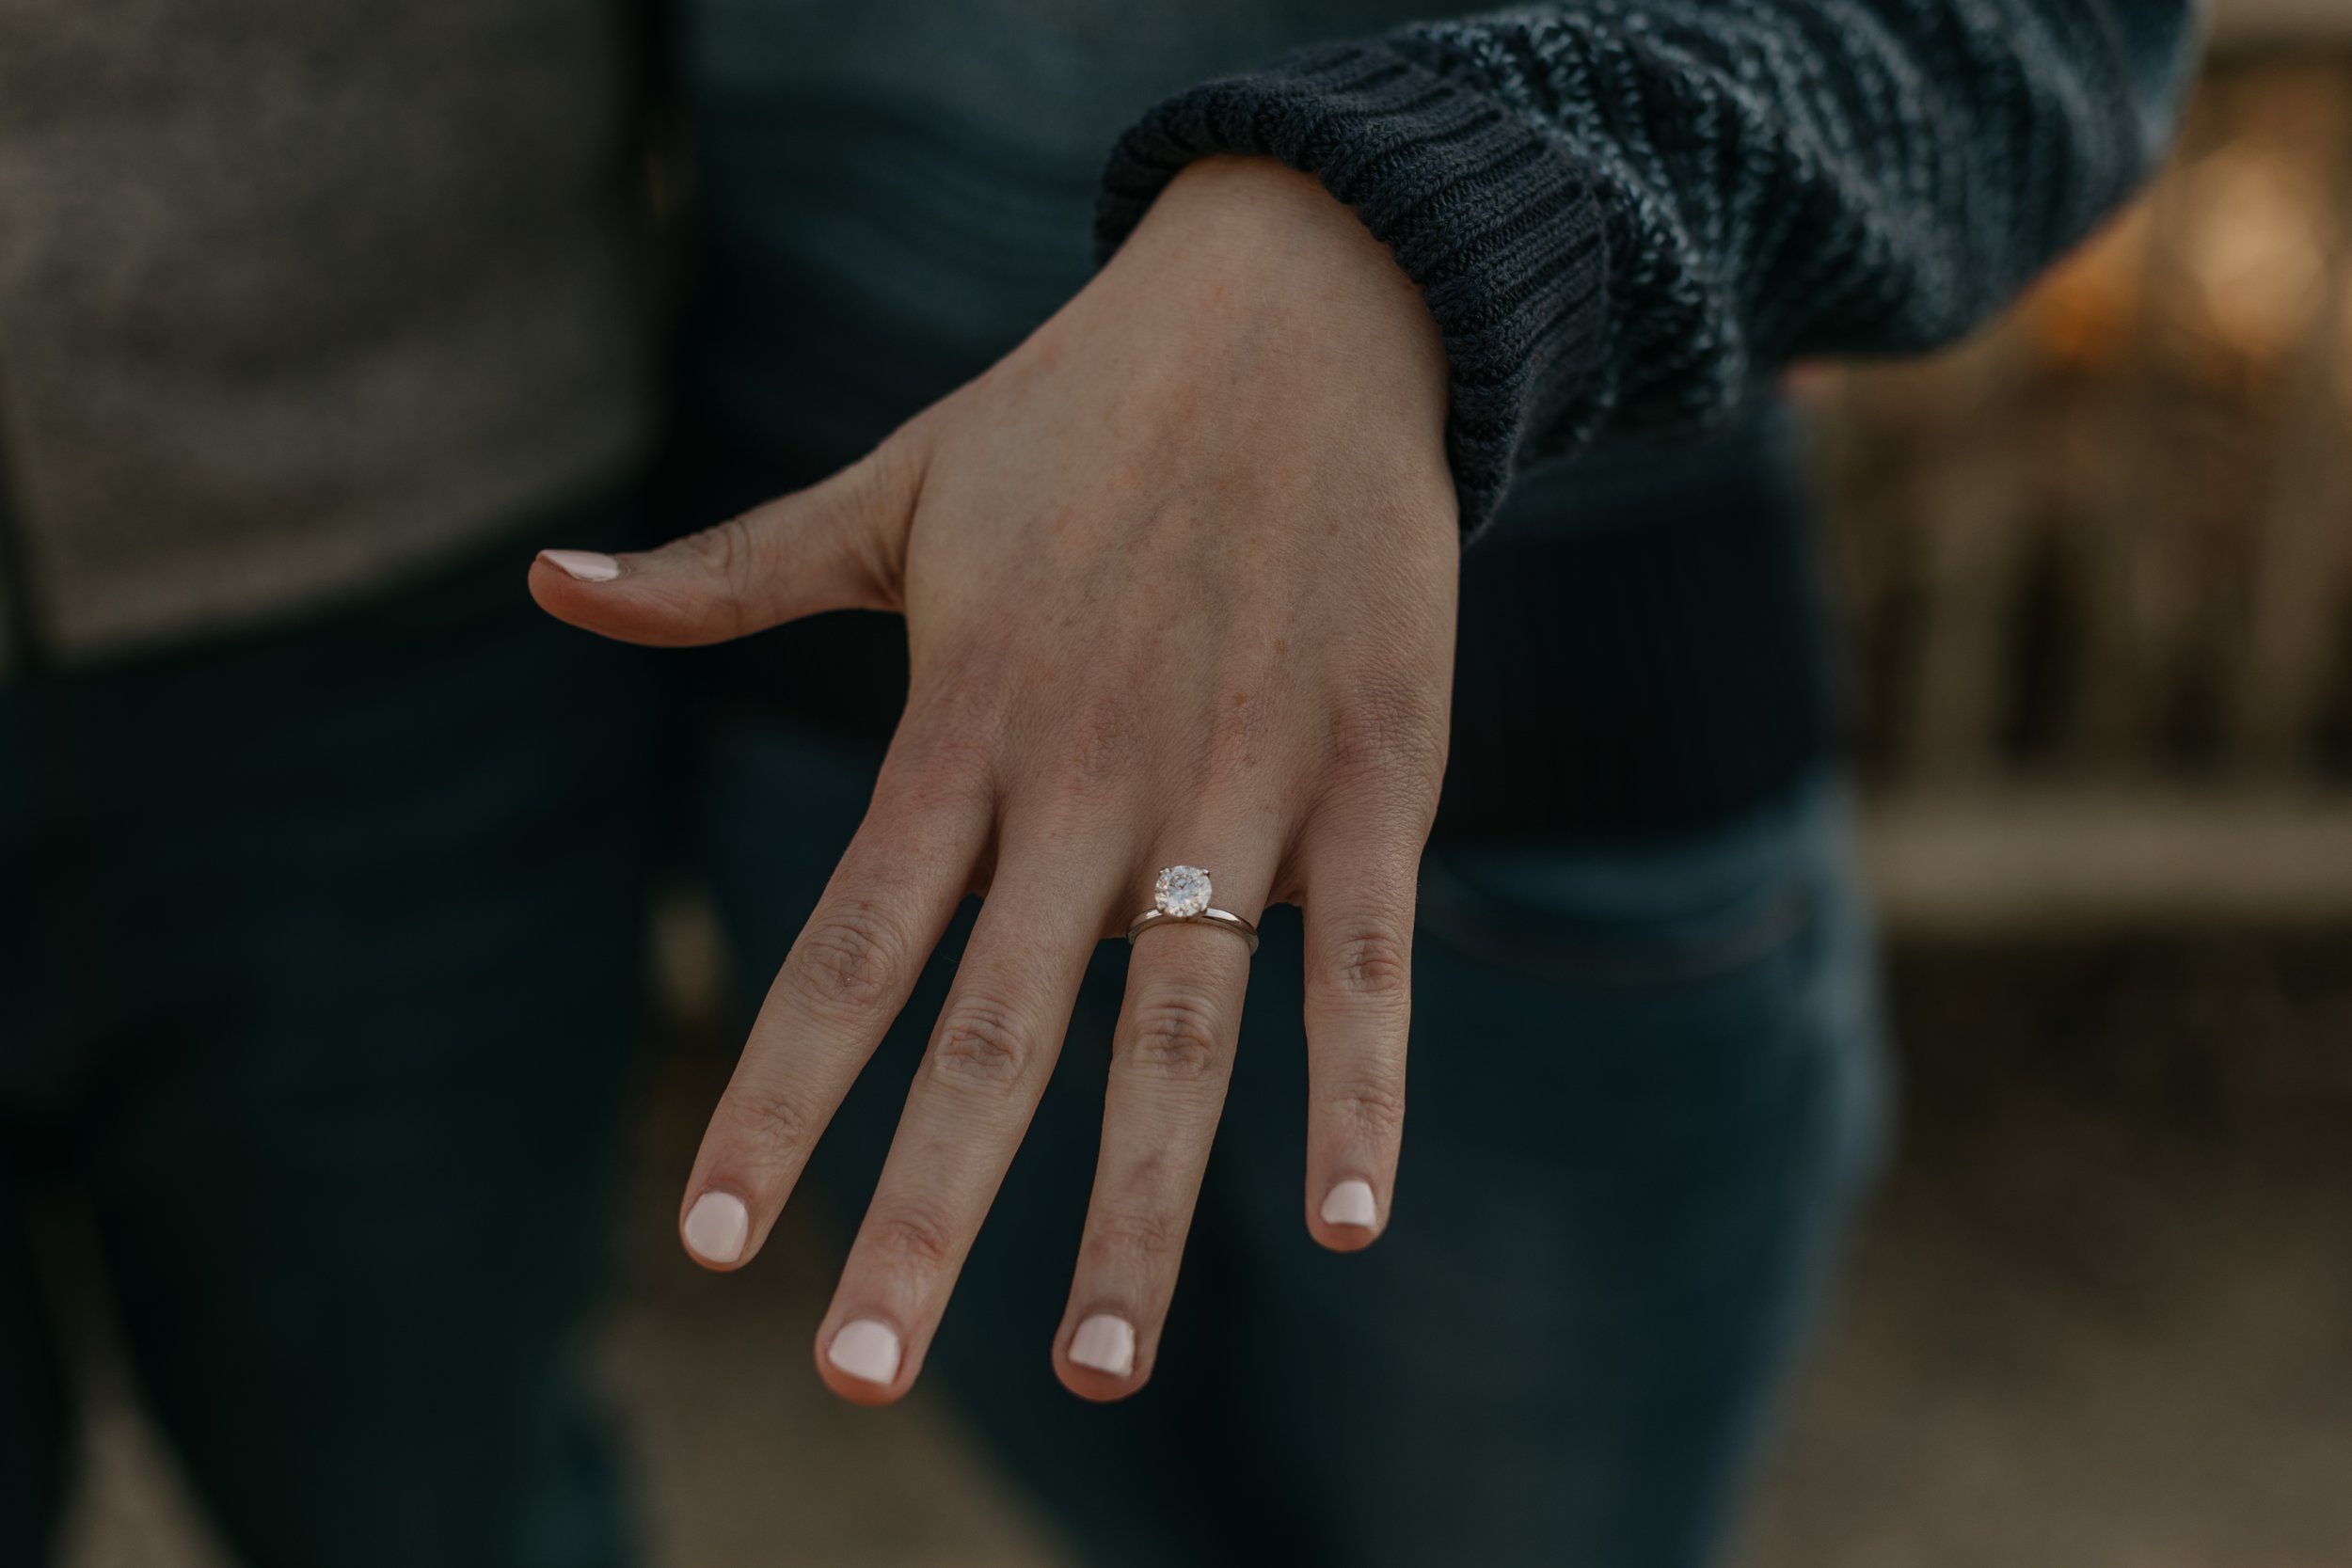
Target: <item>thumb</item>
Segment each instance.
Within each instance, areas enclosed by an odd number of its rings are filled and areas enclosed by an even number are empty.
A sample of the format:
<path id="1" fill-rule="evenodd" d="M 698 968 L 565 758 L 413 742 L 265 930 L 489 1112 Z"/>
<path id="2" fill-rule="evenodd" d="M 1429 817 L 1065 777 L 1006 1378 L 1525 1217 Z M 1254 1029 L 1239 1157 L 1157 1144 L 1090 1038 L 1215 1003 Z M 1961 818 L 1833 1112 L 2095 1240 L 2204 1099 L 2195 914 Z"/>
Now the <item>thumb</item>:
<path id="1" fill-rule="evenodd" d="M 898 609 L 905 534 L 918 484 L 915 458 L 899 437 L 817 484 L 654 550 L 615 557 L 573 549 L 543 549 L 530 569 L 530 591 L 540 607 L 560 620 L 619 641 L 659 646 L 690 646 L 733 640 L 802 616 L 844 608 Z"/>

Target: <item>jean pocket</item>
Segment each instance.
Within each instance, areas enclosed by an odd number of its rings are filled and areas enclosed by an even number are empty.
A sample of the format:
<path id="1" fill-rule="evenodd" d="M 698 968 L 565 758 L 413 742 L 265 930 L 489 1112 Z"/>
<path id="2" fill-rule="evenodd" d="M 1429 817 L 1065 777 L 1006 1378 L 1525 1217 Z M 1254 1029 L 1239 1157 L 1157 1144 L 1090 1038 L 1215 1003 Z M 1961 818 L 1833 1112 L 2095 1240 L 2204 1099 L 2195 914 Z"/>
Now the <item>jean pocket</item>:
<path id="1" fill-rule="evenodd" d="M 1431 851 L 1423 861 L 1418 919 L 1421 933 L 1475 962 L 1532 982 L 1596 988 L 1637 988 L 1690 984 L 1728 975 L 1798 944 L 1820 924 L 1836 885 L 1835 805 L 1810 794 L 1794 804 L 1708 838 L 1646 851 L 1581 851 L 1534 846 Z"/>

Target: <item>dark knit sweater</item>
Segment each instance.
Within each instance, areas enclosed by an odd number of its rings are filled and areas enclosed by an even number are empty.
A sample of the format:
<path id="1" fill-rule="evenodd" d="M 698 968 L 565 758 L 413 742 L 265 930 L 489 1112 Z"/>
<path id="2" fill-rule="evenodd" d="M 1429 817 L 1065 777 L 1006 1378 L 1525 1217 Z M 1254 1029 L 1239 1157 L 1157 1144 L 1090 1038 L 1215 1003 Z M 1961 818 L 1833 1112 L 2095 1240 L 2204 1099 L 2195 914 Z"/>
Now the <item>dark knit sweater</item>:
<path id="1" fill-rule="evenodd" d="M 1180 91 L 1125 132 L 1095 188 L 1088 175 L 1136 87 L 1209 58 L 1248 59 L 1302 38 L 1375 30 L 1405 0 L 1203 0 L 1168 11 L 1106 0 L 873 0 L 824 33 L 758 0 L 705 0 L 693 59 L 706 214 L 705 315 L 690 356 L 691 471 L 714 514 L 818 476 L 1006 351 L 1084 277 L 1084 254 L 1065 254 L 1074 210 L 1093 200 L 1098 256 L 1114 248 L 1177 169 L 1209 151 L 1269 154 L 1316 175 L 1390 245 L 1442 325 L 1454 374 L 1449 442 L 1466 531 L 1454 740 L 1438 836 L 1579 840 L 1681 834 L 1748 811 L 1820 764 L 1834 730 L 1825 639 L 1790 422 L 1759 388 L 1794 357 L 1926 348 L 1989 315 L 2134 187 L 2164 143 L 2193 42 L 2189 0 L 1605 0 L 1403 28 Z M 852 622 L 788 629 L 731 657 L 748 689 L 823 721 L 886 735 L 905 686 L 898 628 Z"/>
<path id="2" fill-rule="evenodd" d="M 1443 328 L 1454 374 L 1449 446 L 1466 529 L 1473 537 L 1495 512 L 1518 464 L 1565 454 L 1607 430 L 1685 431 L 1720 425 L 1788 362 L 1806 356 L 1920 351 L 1957 337 L 1997 309 L 2137 186 L 2166 142 L 2191 55 L 2193 5 L 2186 0 L 1580 0 L 1461 22 L 1422 24 L 1374 41 L 1322 48 L 1168 99 L 1120 142 L 1102 183 L 1099 246 L 1115 249 L 1170 176 L 1205 152 L 1269 155 L 1317 177 L 1391 246 Z"/>

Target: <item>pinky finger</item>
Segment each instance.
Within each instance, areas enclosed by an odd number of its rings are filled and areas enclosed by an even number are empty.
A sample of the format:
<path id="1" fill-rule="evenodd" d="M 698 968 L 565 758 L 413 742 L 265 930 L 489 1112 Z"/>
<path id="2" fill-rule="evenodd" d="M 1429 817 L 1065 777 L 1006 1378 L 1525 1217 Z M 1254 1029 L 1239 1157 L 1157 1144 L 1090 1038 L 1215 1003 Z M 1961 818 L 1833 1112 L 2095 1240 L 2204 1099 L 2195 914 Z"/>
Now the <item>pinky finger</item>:
<path id="1" fill-rule="evenodd" d="M 1321 1244 L 1338 1250 L 1357 1250 L 1376 1239 L 1388 1221 L 1401 1146 L 1410 1003 L 1410 947 L 1418 866 L 1412 859 L 1383 868 L 1352 855 L 1342 862 L 1310 869 L 1305 902 L 1305 1025 L 1308 1038 L 1310 1099 L 1306 1203 L 1309 1230 Z M 1385 848 L 1380 858 L 1397 860 L 1395 848 Z"/>

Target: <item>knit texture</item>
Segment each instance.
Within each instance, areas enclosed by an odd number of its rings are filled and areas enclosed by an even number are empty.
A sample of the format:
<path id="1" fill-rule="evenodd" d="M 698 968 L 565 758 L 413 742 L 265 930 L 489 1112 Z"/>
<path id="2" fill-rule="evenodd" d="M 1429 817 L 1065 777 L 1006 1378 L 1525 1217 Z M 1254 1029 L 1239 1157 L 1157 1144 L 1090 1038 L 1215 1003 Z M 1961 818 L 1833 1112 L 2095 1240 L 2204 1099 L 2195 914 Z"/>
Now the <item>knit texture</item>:
<path id="1" fill-rule="evenodd" d="M 1359 214 L 1420 287 L 1446 340 L 1453 380 L 1448 448 L 1469 534 L 1485 527 L 1520 466 L 1571 452 L 1604 433 L 1641 430 L 1685 436 L 1723 426 L 1775 372 L 1802 356 L 1913 352 L 1951 341 L 1991 314 L 2133 190 L 2160 153 L 2191 57 L 2193 0 L 1583 0 L 1461 22 L 1422 24 L 1375 41 L 1314 49 L 1165 100 L 1120 140 L 1100 186 L 1098 251 L 1114 251 L 1168 180 L 1196 157 L 1217 152 L 1271 156 L 1312 175 Z"/>

